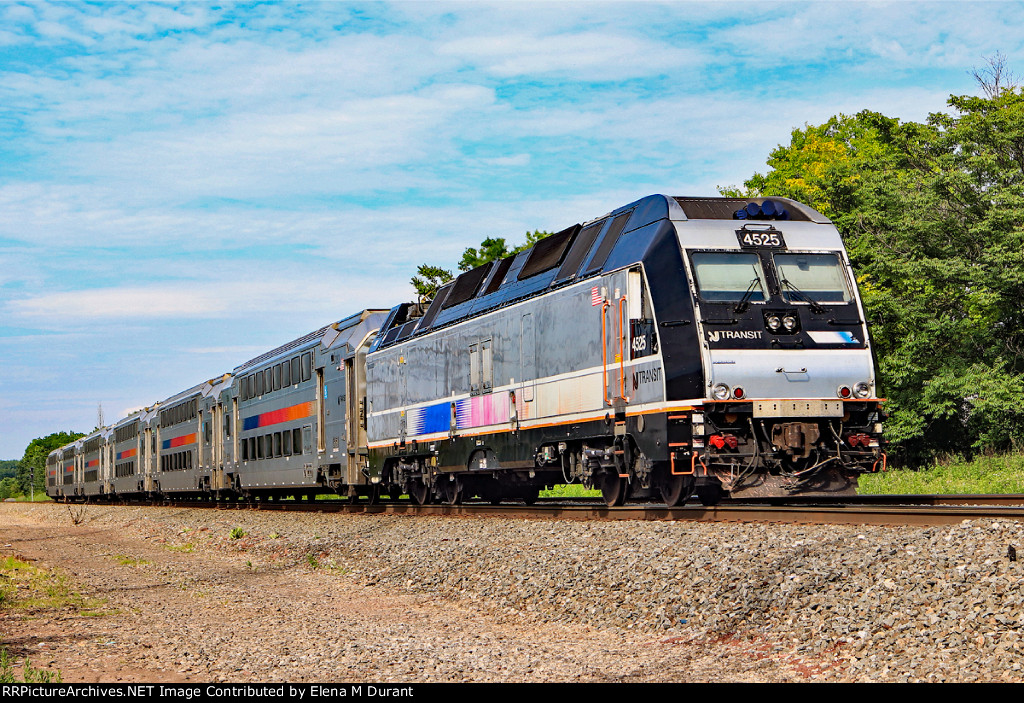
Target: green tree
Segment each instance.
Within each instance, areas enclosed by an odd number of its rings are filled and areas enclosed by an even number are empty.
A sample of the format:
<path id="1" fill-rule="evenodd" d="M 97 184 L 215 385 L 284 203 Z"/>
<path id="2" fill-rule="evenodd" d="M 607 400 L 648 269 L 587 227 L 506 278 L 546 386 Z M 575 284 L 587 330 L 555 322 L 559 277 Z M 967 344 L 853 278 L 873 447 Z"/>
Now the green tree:
<path id="1" fill-rule="evenodd" d="M 504 238 L 485 238 L 481 244 L 479 249 L 470 247 L 465 250 L 458 266 L 459 270 L 465 272 L 489 262 L 503 258 L 510 254 Z"/>
<path id="2" fill-rule="evenodd" d="M 419 274 L 411 279 L 411 283 L 416 291 L 419 301 L 422 302 L 432 300 L 438 289 L 453 278 L 452 271 L 425 264 L 418 266 L 417 273 Z"/>
<path id="3" fill-rule="evenodd" d="M 17 475 L 18 460 L 0 460 L 0 479 L 9 477 L 13 477 Z"/>
<path id="4" fill-rule="evenodd" d="M 23 494 L 17 480 L 13 477 L 7 477 L 0 480 L 0 500 L 5 500 L 12 497 L 16 497 Z"/>
<path id="5" fill-rule="evenodd" d="M 1024 99 L 1019 90 L 1005 88 L 990 97 L 951 96 L 952 113 L 931 114 L 926 124 L 900 121 L 871 112 L 835 117 L 822 125 L 794 130 L 790 144 L 773 150 L 768 161 L 771 172 L 755 175 L 734 193 L 786 196 L 808 203 L 832 219 L 843 234 L 861 286 L 878 360 L 882 391 L 889 397 L 887 435 L 908 462 L 919 462 L 935 454 L 1024 447 L 1024 329 L 1021 303 L 1024 292 Z"/>
<path id="6" fill-rule="evenodd" d="M 536 230 L 526 233 L 526 241 L 510 250 L 504 238 L 485 238 L 478 248 L 468 247 L 464 251 L 457 268 L 464 272 L 529 248 L 541 239 L 552 233 Z M 416 271 L 418 275 L 411 278 L 411 283 L 416 291 L 419 301 L 424 302 L 432 299 L 439 288 L 453 278 L 452 271 L 427 264 L 421 264 Z"/>
<path id="7" fill-rule="evenodd" d="M 26 448 L 24 455 L 19 464 L 18 479 L 18 486 L 23 494 L 28 495 L 34 480 L 35 492 L 45 494 L 46 482 L 46 459 L 51 451 L 74 441 L 86 435 L 81 433 L 67 432 L 51 433 L 45 437 L 32 440 Z"/>

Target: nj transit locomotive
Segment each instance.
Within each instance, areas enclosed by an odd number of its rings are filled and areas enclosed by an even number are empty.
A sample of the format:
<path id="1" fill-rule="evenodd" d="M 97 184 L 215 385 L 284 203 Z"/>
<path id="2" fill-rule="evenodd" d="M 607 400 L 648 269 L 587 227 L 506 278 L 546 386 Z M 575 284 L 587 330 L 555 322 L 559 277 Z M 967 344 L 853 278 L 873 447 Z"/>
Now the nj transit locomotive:
<path id="1" fill-rule="evenodd" d="M 608 505 L 646 498 L 678 506 L 694 493 L 708 505 L 726 495 L 759 497 L 851 492 L 859 473 L 883 468 L 880 403 L 863 311 L 839 233 L 828 219 L 803 204 L 784 199 L 685 198 L 653 195 L 541 240 L 524 252 L 468 271 L 440 289 L 430 304 L 405 303 L 387 312 L 368 310 L 309 335 L 51 454 L 50 495 L 199 493 L 308 495 L 336 491 L 355 496 L 408 494 L 415 502 L 458 502 L 464 498 L 534 501 L 542 486 L 576 481 L 599 488 Z"/>

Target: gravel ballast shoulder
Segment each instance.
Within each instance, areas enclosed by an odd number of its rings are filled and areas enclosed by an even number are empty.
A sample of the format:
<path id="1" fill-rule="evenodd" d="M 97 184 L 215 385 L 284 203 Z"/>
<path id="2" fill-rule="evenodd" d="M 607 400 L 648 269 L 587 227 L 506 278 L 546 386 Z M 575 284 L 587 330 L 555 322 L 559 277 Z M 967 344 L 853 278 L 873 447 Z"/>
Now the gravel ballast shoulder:
<path id="1" fill-rule="evenodd" d="M 106 601 L 98 617 L 63 611 L 29 619 L 16 609 L 0 615 L 0 641 L 15 653 L 60 670 L 66 681 L 802 681 L 1021 681 L 1022 607 L 1021 564 L 1008 556 L 1008 547 L 1024 547 L 1024 524 L 1006 520 L 973 521 L 950 527 L 908 528 L 632 521 L 574 521 L 266 512 L 87 506 L 77 526 L 65 505 L 0 505 L 0 552 L 24 556 L 68 574 L 85 594 Z"/>

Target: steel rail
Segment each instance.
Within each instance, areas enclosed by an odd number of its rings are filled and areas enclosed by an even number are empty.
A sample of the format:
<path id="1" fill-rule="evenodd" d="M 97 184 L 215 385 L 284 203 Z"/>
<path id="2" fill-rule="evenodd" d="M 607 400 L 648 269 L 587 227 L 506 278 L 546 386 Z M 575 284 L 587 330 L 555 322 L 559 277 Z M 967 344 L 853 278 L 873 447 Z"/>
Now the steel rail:
<path id="1" fill-rule="evenodd" d="M 907 526 L 931 526 L 956 524 L 966 520 L 992 518 L 1024 521 L 1024 496 L 884 496 L 884 501 L 860 502 L 880 496 L 865 496 L 852 500 L 810 504 L 806 501 L 781 505 L 773 504 L 731 503 L 712 506 L 689 505 L 675 508 L 654 504 L 609 507 L 598 501 L 577 501 L 528 506 L 507 504 L 495 506 L 488 504 L 432 505 L 418 506 L 411 502 L 396 502 L 369 504 L 365 502 L 272 500 L 219 502 L 200 500 L 135 501 L 129 504 L 237 510 L 319 512 L 348 512 L 383 515 L 476 517 L 501 517 L 527 519 L 684 521 L 701 522 L 751 522 L 789 524 L 820 524 Z"/>

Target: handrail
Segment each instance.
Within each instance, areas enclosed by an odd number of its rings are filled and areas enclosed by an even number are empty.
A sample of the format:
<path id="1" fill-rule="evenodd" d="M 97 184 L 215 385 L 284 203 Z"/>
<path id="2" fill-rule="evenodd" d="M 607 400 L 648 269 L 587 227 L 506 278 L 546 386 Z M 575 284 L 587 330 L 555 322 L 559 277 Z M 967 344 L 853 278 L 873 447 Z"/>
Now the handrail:
<path id="1" fill-rule="evenodd" d="M 625 371 L 625 357 L 624 344 L 625 340 L 624 327 L 624 305 L 627 299 L 625 295 L 620 298 L 619 305 L 619 330 L 620 352 L 620 370 L 621 396 L 624 401 L 628 403 L 630 399 L 626 394 Z"/>
<path id="2" fill-rule="evenodd" d="M 602 367 L 603 397 L 607 405 L 612 405 L 612 401 L 608 396 L 607 369 L 607 351 L 606 328 L 606 313 L 611 304 L 605 298 L 602 303 L 601 314 L 601 324 L 602 334 L 601 338 L 602 358 Z"/>

